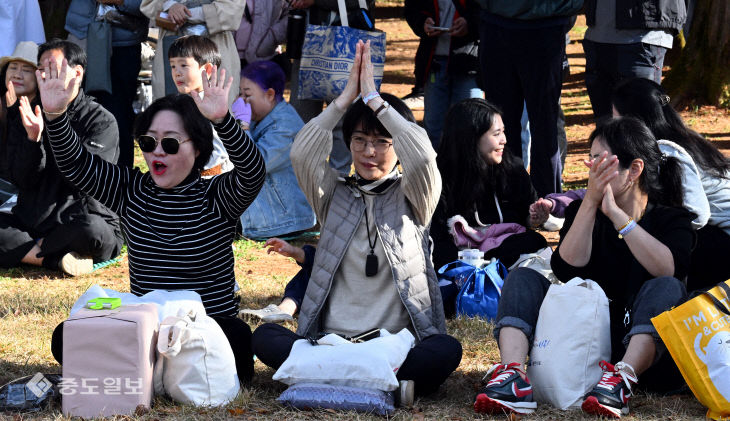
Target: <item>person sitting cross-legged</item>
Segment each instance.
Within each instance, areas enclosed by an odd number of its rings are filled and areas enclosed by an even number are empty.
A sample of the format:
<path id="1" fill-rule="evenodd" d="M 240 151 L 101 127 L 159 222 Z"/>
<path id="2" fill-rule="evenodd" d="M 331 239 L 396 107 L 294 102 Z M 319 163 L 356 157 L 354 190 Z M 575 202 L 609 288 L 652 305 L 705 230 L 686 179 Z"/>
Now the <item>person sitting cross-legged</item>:
<path id="1" fill-rule="evenodd" d="M 253 333 L 253 351 L 263 363 L 273 368 L 279 368 L 288 356 L 295 341 L 325 332 L 351 336 L 377 328 L 396 333 L 406 328 L 414 334 L 416 341 L 396 375 L 402 386 L 401 391 L 413 390 L 416 396 L 435 392 L 460 363 L 462 350 L 459 341 L 447 334 L 438 282 L 430 258 L 428 225 L 439 199 L 441 181 L 435 160 L 436 156 L 425 131 L 417 125 L 410 110 L 399 98 L 376 92 L 368 44 L 359 42 L 347 85 L 339 97 L 317 117 L 310 121 L 297 135 L 291 153 L 293 167 L 303 191 L 322 225 L 321 238 L 314 259 L 312 273 L 301 306 L 297 333 L 275 324 L 264 324 Z M 332 146 L 332 129 L 344 114 L 343 129 L 356 171 L 355 176 L 344 179 L 328 166 L 327 158 Z M 401 403 L 406 406 L 414 395 L 401 393 Z M 364 100 L 355 101 L 359 93 Z M 404 171 L 399 172 L 398 161 Z"/>
<path id="2" fill-rule="evenodd" d="M 36 58 L 43 67 L 53 62 L 57 69 L 64 63 L 66 74 L 75 76 L 80 81 L 83 77 L 86 65 L 86 55 L 80 47 L 68 41 L 52 40 L 37 48 L 37 58 L 27 57 L 21 60 L 10 60 L 10 70 L 14 75 L 18 64 L 28 69 L 17 68 L 27 76 L 13 79 L 6 94 L 6 99 L 17 96 L 8 110 L 7 138 L 2 149 L 3 166 L 7 168 L 8 179 L 18 188 L 17 203 L 10 214 L 0 213 L 0 267 L 15 267 L 23 263 L 56 270 L 75 276 L 92 272 L 95 265 L 114 259 L 120 253 L 123 242 L 118 216 L 107 207 L 65 180 L 52 153 L 45 127 L 44 116 L 52 119 L 54 110 L 42 109 L 36 90 L 35 66 Z M 64 110 L 84 150 L 107 162 L 116 163 L 119 153 L 117 125 L 113 115 L 84 93 L 78 83 L 70 88 L 69 101 Z"/>
<path id="3" fill-rule="evenodd" d="M 561 240 L 551 260 L 552 269 L 559 280 L 566 282 L 575 277 L 594 280 L 601 286 L 609 300 L 612 358 L 616 363 L 602 362 L 603 375 L 598 384 L 586 396 L 581 408 L 588 413 L 617 419 L 629 412 L 629 403 L 638 382 L 646 389 L 661 392 L 679 388 L 684 381 L 651 322 L 651 318 L 683 302 L 687 296 L 684 283 L 689 267 L 691 249 L 695 236 L 691 223 L 693 215 L 682 207 L 681 171 L 677 159 L 663 156 L 649 129 L 637 119 L 621 117 L 597 128 L 590 136 L 590 156 L 585 162 L 590 169 L 587 191 L 583 200 L 575 200 L 567 209 L 565 223 L 560 233 Z M 476 394 L 474 411 L 493 413 L 511 412 L 530 413 L 537 407 L 532 398 L 532 387 L 525 373 L 524 365 L 531 346 L 541 304 L 551 283 L 536 271 L 526 268 L 511 271 L 504 283 L 494 331 L 502 361 L 491 370 L 488 383 Z"/>
<path id="4" fill-rule="evenodd" d="M 227 100 L 232 78 L 225 83 L 225 70 L 218 77 L 217 66 L 213 66 L 209 76 L 204 69 L 204 95 L 171 95 L 155 101 L 136 121 L 134 133 L 149 171 L 113 165 L 83 150 L 67 113 L 71 87 L 79 83 L 81 78 L 68 76 L 65 66 L 46 65 L 43 73 L 37 72 L 42 102 L 46 113 L 46 131 L 53 154 L 64 177 L 70 182 L 119 213 L 127 242 L 131 293 L 140 296 L 155 290 L 191 290 L 200 295 L 207 314 L 219 324 L 231 345 L 239 378 L 247 383 L 253 377 L 253 357 L 250 344 L 251 330 L 245 322 L 236 318 L 238 301 L 235 295 L 234 253 L 231 246 L 236 234 L 236 225 L 240 216 L 255 198 L 264 182 L 265 166 L 258 149 L 229 113 Z M 200 175 L 213 150 L 213 129 L 211 123 L 225 146 L 234 166 L 232 171 L 205 179 Z M 51 347 L 54 358 L 62 364 L 63 323 L 54 331 Z"/>

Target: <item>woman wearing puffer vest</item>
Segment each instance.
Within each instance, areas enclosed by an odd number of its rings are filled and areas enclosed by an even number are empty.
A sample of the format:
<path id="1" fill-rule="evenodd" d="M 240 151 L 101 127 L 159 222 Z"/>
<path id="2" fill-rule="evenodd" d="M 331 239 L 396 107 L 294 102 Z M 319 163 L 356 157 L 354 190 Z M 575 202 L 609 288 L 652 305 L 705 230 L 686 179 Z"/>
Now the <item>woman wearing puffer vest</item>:
<path id="1" fill-rule="evenodd" d="M 325 332 L 350 337 L 375 328 L 385 329 L 394 334 L 406 327 L 415 335 L 416 343 L 396 374 L 400 384 L 396 397 L 404 407 L 412 404 L 413 397 L 433 393 L 460 364 L 462 349 L 458 341 L 447 335 L 441 297 L 436 276 L 430 258 L 428 226 L 440 196 L 441 182 L 435 159 L 436 155 L 424 130 L 416 125 L 412 114 L 404 103 L 392 95 L 376 93 L 369 46 L 359 41 L 349 80 L 342 94 L 298 133 L 292 148 L 291 159 L 299 184 L 321 223 L 321 236 L 310 281 L 302 304 L 296 334 L 276 324 L 264 324 L 255 331 L 252 344 L 255 353 L 262 362 L 276 369 L 286 360 L 295 341 Z M 356 174 L 346 179 L 341 179 L 326 161 L 332 147 L 332 130 L 344 113 L 343 133 L 351 152 Z M 399 162 L 403 173 L 396 168 Z"/>

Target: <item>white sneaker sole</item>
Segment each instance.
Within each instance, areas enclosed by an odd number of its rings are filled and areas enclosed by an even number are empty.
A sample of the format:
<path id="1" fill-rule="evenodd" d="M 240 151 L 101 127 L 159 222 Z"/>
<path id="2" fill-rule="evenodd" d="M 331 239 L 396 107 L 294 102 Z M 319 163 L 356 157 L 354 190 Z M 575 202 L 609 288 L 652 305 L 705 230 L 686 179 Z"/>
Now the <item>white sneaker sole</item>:
<path id="1" fill-rule="evenodd" d="M 88 274 L 93 271 L 93 259 L 89 257 L 82 257 L 73 251 L 64 255 L 59 263 L 60 269 L 67 274 L 73 276 L 78 276 Z"/>
<path id="2" fill-rule="evenodd" d="M 488 397 L 485 393 L 480 393 L 476 398 L 474 405 L 475 412 L 480 413 L 489 413 L 493 414 L 514 412 L 521 414 L 530 414 L 534 412 L 537 407 L 537 402 L 508 402 Z"/>

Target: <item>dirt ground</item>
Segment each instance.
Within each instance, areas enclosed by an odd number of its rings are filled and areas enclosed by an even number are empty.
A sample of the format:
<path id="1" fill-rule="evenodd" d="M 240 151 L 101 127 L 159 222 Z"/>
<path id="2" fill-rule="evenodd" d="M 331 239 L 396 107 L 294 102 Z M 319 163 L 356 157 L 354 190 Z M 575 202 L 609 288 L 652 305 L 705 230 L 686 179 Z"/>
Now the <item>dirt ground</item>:
<path id="1" fill-rule="evenodd" d="M 72 278 L 26 266 L 0 272 L 0 385 L 15 378 L 40 372 L 60 372 L 60 368 L 51 357 L 48 346 L 52 329 L 64 319 L 75 299 L 93 283 L 128 292 L 128 273 L 126 253 L 120 263 L 84 277 Z M 495 343 L 491 338 L 491 325 L 481 320 L 458 319 L 449 321 L 448 328 L 464 345 L 462 364 L 436 396 L 419 400 L 414 411 L 399 410 L 393 418 L 406 420 L 443 419 L 457 420 L 477 418 L 470 407 L 474 391 L 485 371 L 498 357 Z M 198 409 L 174 404 L 162 398 L 158 399 L 154 410 L 149 414 L 130 418 L 137 419 L 364 419 L 369 417 L 356 414 L 341 414 L 325 411 L 301 412 L 284 409 L 272 402 L 285 387 L 271 380 L 272 371 L 257 362 L 254 386 L 246 389 L 232 405 L 219 410 Z M 570 34 L 571 41 L 567 48 L 572 73 L 564 83 L 562 103 L 566 116 L 566 129 L 569 145 L 564 177 L 567 188 L 581 187 L 586 181 L 587 171 L 581 162 L 587 154 L 587 139 L 593 127 L 591 110 L 584 84 L 585 62 L 580 41 L 586 28 L 582 16 Z M 260 307 L 279 301 L 285 284 L 299 269 L 292 259 L 267 254 L 261 243 L 242 240 L 234 242 L 237 280 L 241 288 L 242 307 Z M 382 90 L 402 96 L 410 92 L 413 82 L 413 59 L 418 41 L 400 17 L 378 20 L 378 27 L 387 33 L 387 59 Z M 667 397 L 641 395 L 635 399 L 634 413 L 628 419 L 655 420 L 665 419 L 686 420 L 703 418 L 704 410 L 690 394 Z M 711 107 L 682 110 L 682 115 L 689 125 L 713 141 L 727 154 L 730 149 L 730 112 Z M 542 406 L 537 413 L 527 419 L 583 419 L 580 413 L 565 413 Z M 62 419 L 58 406 L 38 414 L 18 416 L 0 414 L 0 419 Z M 553 245 L 558 240 L 555 233 L 544 233 Z M 417 117 L 422 120 L 423 110 L 414 110 Z M 257 324 L 251 320 L 253 329 Z"/>

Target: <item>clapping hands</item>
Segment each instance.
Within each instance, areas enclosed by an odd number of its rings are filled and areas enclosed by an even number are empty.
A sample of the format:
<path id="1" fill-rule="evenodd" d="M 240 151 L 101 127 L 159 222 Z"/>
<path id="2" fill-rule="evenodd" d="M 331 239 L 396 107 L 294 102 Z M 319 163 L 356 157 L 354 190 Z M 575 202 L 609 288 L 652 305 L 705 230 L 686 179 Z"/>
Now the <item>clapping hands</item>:
<path id="1" fill-rule="evenodd" d="M 600 207 L 602 212 L 608 216 L 617 208 L 610 182 L 618 176 L 618 167 L 619 163 L 618 158 L 614 155 L 608 156 L 608 151 L 604 151 L 597 157 L 590 160 L 584 160 L 584 164 L 590 169 L 589 174 L 588 184 L 584 201 L 592 202 L 596 207 Z"/>

